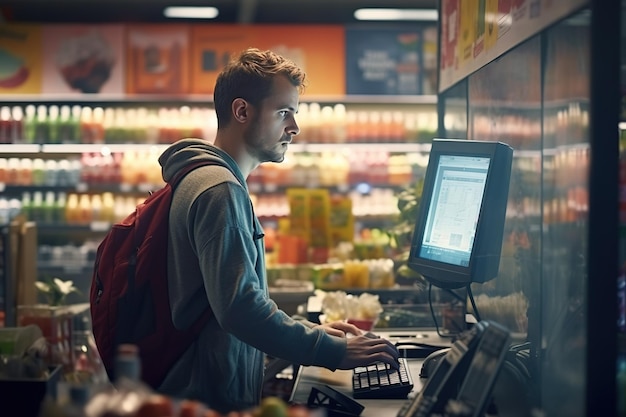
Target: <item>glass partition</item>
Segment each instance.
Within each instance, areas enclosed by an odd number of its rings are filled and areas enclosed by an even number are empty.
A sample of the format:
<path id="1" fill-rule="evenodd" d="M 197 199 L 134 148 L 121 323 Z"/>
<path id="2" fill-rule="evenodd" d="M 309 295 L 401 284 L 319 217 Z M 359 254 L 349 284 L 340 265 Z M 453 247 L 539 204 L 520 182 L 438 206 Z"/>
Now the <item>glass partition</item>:
<path id="1" fill-rule="evenodd" d="M 589 12 L 583 11 L 529 39 L 466 78 L 467 131 L 456 130 L 450 120 L 457 120 L 463 108 L 462 95 L 455 86 L 440 95 L 440 124 L 443 137 L 461 136 L 476 140 L 496 140 L 508 143 L 515 149 L 502 255 L 498 277 L 488 283 L 472 285 L 472 290 L 481 318 L 494 320 L 508 327 L 516 338 L 516 348 L 525 351 L 524 367 L 528 372 L 526 396 L 522 390 L 506 404 L 507 410 L 531 413 L 532 409 L 540 409 L 548 416 L 570 416 L 583 415 L 585 408 L 587 330 L 586 325 L 587 252 L 589 168 L 590 55 Z"/>

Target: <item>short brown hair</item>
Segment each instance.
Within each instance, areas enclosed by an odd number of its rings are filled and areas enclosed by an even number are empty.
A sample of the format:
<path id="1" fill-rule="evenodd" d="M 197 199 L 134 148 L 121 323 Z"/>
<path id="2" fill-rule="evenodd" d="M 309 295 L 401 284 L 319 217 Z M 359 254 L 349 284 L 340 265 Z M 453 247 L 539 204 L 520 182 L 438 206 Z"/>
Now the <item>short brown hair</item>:
<path id="1" fill-rule="evenodd" d="M 293 85 L 298 88 L 301 94 L 304 90 L 307 82 L 305 72 L 292 61 L 269 50 L 262 51 L 256 48 L 248 48 L 232 58 L 217 77 L 214 92 L 214 104 L 218 123 L 218 127 L 227 125 L 231 117 L 231 103 L 237 98 L 241 98 L 256 106 L 271 94 L 272 82 L 276 75 L 286 76 Z"/>

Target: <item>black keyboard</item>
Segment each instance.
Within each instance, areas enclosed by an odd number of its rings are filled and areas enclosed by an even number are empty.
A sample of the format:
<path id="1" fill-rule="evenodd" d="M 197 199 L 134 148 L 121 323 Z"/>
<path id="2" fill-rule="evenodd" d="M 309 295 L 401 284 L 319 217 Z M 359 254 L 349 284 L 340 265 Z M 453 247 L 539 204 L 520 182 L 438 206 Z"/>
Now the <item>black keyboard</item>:
<path id="1" fill-rule="evenodd" d="M 406 398 L 413 387 L 412 379 L 405 358 L 399 357 L 399 369 L 393 369 L 389 365 L 382 362 L 378 362 L 368 366 L 354 368 L 352 381 L 353 391 L 353 397 L 356 399 L 402 399 Z"/>

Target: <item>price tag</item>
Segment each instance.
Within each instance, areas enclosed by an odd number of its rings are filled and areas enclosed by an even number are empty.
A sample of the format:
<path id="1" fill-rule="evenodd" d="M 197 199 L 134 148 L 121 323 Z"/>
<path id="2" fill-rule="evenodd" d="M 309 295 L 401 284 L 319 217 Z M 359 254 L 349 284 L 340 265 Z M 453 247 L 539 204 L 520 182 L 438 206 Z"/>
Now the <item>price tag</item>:
<path id="1" fill-rule="evenodd" d="M 0 182 L 0 192 L 4 192 L 6 187 L 6 184 L 4 182 Z"/>
<path id="2" fill-rule="evenodd" d="M 76 184 L 76 191 L 82 193 L 87 192 L 89 187 L 87 183 L 82 183 L 82 182 Z"/>

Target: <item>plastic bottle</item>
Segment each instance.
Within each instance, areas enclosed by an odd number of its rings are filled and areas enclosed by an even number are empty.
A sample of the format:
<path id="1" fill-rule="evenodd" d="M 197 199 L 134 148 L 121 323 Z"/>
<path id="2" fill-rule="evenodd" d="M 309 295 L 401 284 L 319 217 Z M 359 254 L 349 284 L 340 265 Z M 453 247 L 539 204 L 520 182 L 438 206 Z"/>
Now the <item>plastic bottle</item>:
<path id="1" fill-rule="evenodd" d="M 71 224 L 75 224 L 79 223 L 79 209 L 78 207 L 79 203 L 79 199 L 78 194 L 72 193 L 67 196 L 67 201 L 65 211 L 65 218 L 67 223 Z"/>
<path id="2" fill-rule="evenodd" d="M 45 184 L 45 164 L 43 158 L 36 158 L 33 160 L 32 171 L 32 184 L 37 186 Z"/>
<path id="3" fill-rule="evenodd" d="M 26 191 L 22 193 L 21 208 L 22 206 L 21 210 L 23 214 L 26 218 L 28 220 L 32 220 L 32 212 L 31 193 Z"/>
<path id="4" fill-rule="evenodd" d="M 51 159 L 45 161 L 45 179 L 44 181 L 45 185 L 54 186 L 59 186 L 58 179 L 58 174 L 59 170 L 58 165 L 58 161 Z"/>
<path id="5" fill-rule="evenodd" d="M 93 220 L 93 212 L 90 195 L 88 194 L 81 194 L 79 198 L 78 207 L 78 224 L 90 224 Z"/>
<path id="6" fill-rule="evenodd" d="M 35 191 L 33 194 L 31 213 L 31 220 L 36 221 L 34 222 L 39 222 L 43 221 L 43 193 L 40 191 Z"/>
<path id="7" fill-rule="evenodd" d="M 32 159 L 28 158 L 20 158 L 19 162 L 18 177 L 18 185 L 32 185 L 33 180 L 32 175 L 33 163 Z"/>
<path id="8" fill-rule="evenodd" d="M 55 219 L 56 199 L 55 193 L 52 191 L 46 191 L 45 198 L 43 202 L 41 211 L 43 216 L 42 221 L 49 224 L 53 223 Z"/>
<path id="9" fill-rule="evenodd" d="M 53 213 L 54 213 L 53 217 L 55 223 L 66 223 L 66 218 L 65 213 L 66 209 L 67 197 L 65 192 L 60 192 L 58 196 L 57 200 L 56 200 Z"/>
<path id="10" fill-rule="evenodd" d="M 139 382 L 141 379 L 141 363 L 139 355 L 139 350 L 137 346 L 132 344 L 120 344 L 118 347 L 114 365 L 114 382 L 117 384 L 125 379 L 134 382 Z"/>
<path id="11" fill-rule="evenodd" d="M 95 194 L 91 196 L 92 218 L 93 221 L 103 221 L 103 205 L 102 196 L 99 194 Z"/>
<path id="12" fill-rule="evenodd" d="M 0 184 L 6 183 L 7 182 L 8 170 L 8 159 L 4 158 L 0 158 Z"/>
<path id="13" fill-rule="evenodd" d="M 81 143 L 81 123 L 80 123 L 82 115 L 82 107 L 79 105 L 72 106 L 69 126 L 70 132 L 70 143 Z"/>
<path id="14" fill-rule="evenodd" d="M 14 106 L 11 113 L 12 119 L 11 128 L 9 134 L 10 143 L 23 143 L 24 141 L 23 108 L 19 106 Z"/>
<path id="15" fill-rule="evenodd" d="M 20 160 L 19 158 L 12 157 L 8 159 L 7 165 L 6 178 L 6 183 L 11 185 L 15 185 L 19 184 L 19 180 Z"/>
<path id="16" fill-rule="evenodd" d="M 66 105 L 60 107 L 60 111 L 58 120 L 54 128 L 53 139 L 55 143 L 72 143 L 74 135 L 72 124 L 70 119 L 71 113 L 70 106 Z"/>
<path id="17" fill-rule="evenodd" d="M 24 129 L 23 127 L 24 135 L 24 139 L 26 143 L 35 143 L 36 129 L 36 107 L 31 104 L 26 106 L 25 111 L 25 116 L 23 121 Z"/>
<path id="18" fill-rule="evenodd" d="M 11 143 L 11 127 L 12 123 L 11 118 L 11 112 L 10 107 L 6 106 L 2 106 L 0 109 L 0 143 L 6 144 L 7 143 Z"/>
<path id="19" fill-rule="evenodd" d="M 46 131 L 48 139 L 37 143 L 48 143 L 55 144 L 60 143 L 59 131 L 60 117 L 60 113 L 59 106 L 55 105 L 51 105 L 48 110 L 47 120 L 44 122 L 46 126 Z"/>

